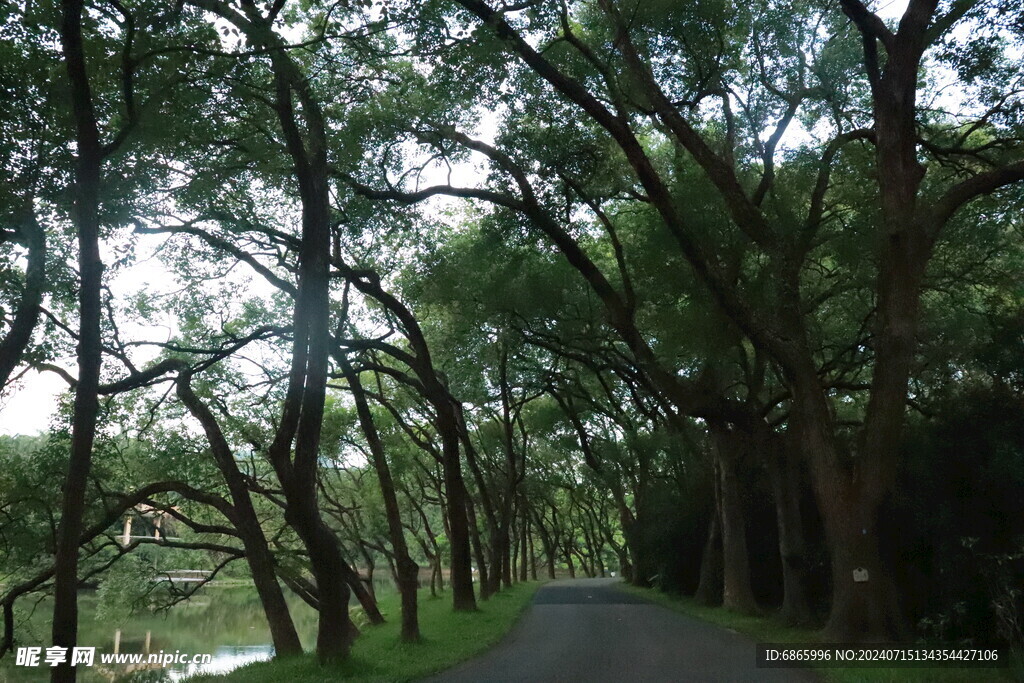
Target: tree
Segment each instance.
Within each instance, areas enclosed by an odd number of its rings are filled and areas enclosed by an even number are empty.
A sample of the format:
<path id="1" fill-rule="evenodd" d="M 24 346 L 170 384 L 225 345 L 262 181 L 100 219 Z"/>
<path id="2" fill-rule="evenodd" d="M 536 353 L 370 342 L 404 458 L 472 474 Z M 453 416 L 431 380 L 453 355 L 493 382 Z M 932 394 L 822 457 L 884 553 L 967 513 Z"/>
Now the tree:
<path id="1" fill-rule="evenodd" d="M 795 7 L 802 21 L 768 3 L 748 12 L 698 9 L 671 15 L 658 4 L 629 14 L 611 0 L 546 8 L 531 5 L 500 10 L 480 1 L 455 3 L 487 28 L 449 46 L 453 74 L 493 74 L 503 83 L 492 56 L 506 50 L 522 68 L 505 70 L 517 96 L 531 95 L 530 113 L 511 104 L 504 124 L 510 141 L 516 128 L 548 112 L 551 129 L 563 130 L 569 121 L 610 144 L 634 175 L 625 189 L 632 200 L 651 207 L 709 297 L 742 333 L 778 366 L 791 400 L 789 427 L 809 464 L 829 539 L 833 594 L 828 637 L 845 640 L 895 635 L 901 624 L 891 575 L 878 555 L 878 511 L 894 483 L 924 273 L 941 229 L 966 202 L 1022 179 L 1015 120 L 992 121 L 1011 91 L 994 92 L 981 116 L 971 116 L 975 131 L 990 125 L 999 147 L 979 164 L 932 164 L 927 172 L 917 159 L 922 151 L 936 155 L 936 161 L 983 153 L 964 137 L 951 147 L 938 143 L 951 129 L 952 113 L 935 125 L 924 124 L 924 139 L 919 141 L 918 75 L 927 51 L 956 24 L 994 10 L 998 3 L 960 3 L 938 12 L 937 1 L 911 2 L 894 32 L 858 1 L 840 4 L 864 39 L 861 67 L 829 48 L 852 38 L 835 8 Z M 863 216 L 877 236 L 876 309 L 871 315 L 871 379 L 855 456 L 839 445 L 826 364 L 819 362 L 813 315 L 808 313 L 806 268 L 822 237 L 842 212 L 830 195 L 837 156 L 854 141 L 873 144 L 877 214 Z M 636 356 L 657 388 L 681 413 L 743 424 L 752 419 L 660 362 L 644 340 L 627 285 L 608 278 L 563 221 L 557 171 L 540 169 L 517 149 L 476 141 L 446 122 L 431 121 L 432 110 L 414 120 L 413 134 L 445 155 L 466 149 L 484 157 L 493 171 L 488 185 L 477 189 L 440 185 L 418 190 L 359 188 L 367 196 L 413 203 L 440 194 L 483 200 L 520 214 L 556 246 L 602 300 L 610 323 Z M 828 137 L 817 136 L 806 151 L 817 159 L 811 181 L 775 168 L 779 142 L 800 111 L 833 111 Z M 707 231 L 677 194 L 680 181 L 700 187 L 727 219 L 723 234 Z M 721 241 L 743 245 L 740 278 L 719 255 Z M 708 32 L 718 38 L 713 55 L 691 48 Z M 873 114 L 866 119 L 852 113 L 859 101 L 869 104 Z M 588 188 L 587 177 L 563 166 L 577 186 Z M 816 20 L 831 37 L 802 30 Z M 853 569 L 868 569 L 869 582 L 853 581 Z M 746 71 L 736 65 L 751 56 L 757 67 Z M 674 58 L 684 67 L 669 71 L 662 66 Z M 675 159 L 688 169 L 683 177 L 676 175 Z M 840 72 L 848 85 L 841 86 L 832 72 Z"/>

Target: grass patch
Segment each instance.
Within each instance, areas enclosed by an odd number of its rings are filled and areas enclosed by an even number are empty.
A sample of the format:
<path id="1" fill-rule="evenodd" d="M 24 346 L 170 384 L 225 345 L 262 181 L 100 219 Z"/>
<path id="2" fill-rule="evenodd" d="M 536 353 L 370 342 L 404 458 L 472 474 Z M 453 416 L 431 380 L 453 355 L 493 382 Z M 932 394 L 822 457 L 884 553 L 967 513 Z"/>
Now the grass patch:
<path id="1" fill-rule="evenodd" d="M 379 606 L 387 621 L 384 625 L 365 628 L 355 644 L 349 661 L 336 665 L 321 666 L 311 653 L 298 658 L 250 664 L 222 676 L 196 676 L 188 679 L 188 683 L 241 683 L 253 681 L 264 683 L 324 683 L 336 681 L 408 681 L 424 677 L 443 670 L 483 652 L 499 642 L 512 627 L 529 604 L 540 582 L 517 584 L 478 604 L 479 610 L 473 613 L 457 613 L 452 611 L 450 594 L 434 598 L 419 595 L 419 620 L 423 641 L 414 645 L 399 642 L 400 624 L 400 608 L 398 594 L 381 598 Z"/>
<path id="2" fill-rule="evenodd" d="M 672 610 L 740 633 L 759 643 L 813 643 L 819 640 L 817 631 L 786 626 L 771 617 L 751 616 L 740 615 L 718 607 L 709 607 L 697 604 L 692 598 L 672 595 L 657 590 L 622 584 L 622 590 Z M 893 683 L 938 681 L 944 683 L 959 681 L 981 681 L 1024 680 L 1020 653 L 1015 653 L 1013 666 L 1004 669 L 932 668 L 889 668 L 867 669 L 841 668 L 813 668 L 826 681 L 833 683 Z"/>

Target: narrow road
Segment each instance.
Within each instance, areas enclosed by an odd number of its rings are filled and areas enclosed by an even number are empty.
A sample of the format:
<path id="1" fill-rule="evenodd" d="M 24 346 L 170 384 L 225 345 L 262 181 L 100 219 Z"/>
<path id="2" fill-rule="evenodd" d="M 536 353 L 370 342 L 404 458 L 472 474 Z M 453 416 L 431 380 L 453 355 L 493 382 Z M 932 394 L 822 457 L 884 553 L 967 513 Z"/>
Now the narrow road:
<path id="1" fill-rule="evenodd" d="M 695 681 L 818 681 L 810 672 L 787 669 L 756 669 L 754 642 L 733 632 L 646 602 L 617 588 L 618 579 L 557 580 L 540 588 L 526 614 L 503 642 L 482 656 L 428 679 L 432 683 L 477 683 L 507 681 L 556 682 L 579 681 L 626 681 L 633 683 Z"/>

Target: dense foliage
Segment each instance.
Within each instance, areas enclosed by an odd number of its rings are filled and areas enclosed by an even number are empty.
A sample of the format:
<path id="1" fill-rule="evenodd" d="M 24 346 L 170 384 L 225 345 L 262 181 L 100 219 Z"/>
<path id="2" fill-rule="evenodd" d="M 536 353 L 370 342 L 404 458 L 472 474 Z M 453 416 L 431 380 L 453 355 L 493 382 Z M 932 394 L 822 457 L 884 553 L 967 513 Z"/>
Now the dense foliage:
<path id="1" fill-rule="evenodd" d="M 765 0 L 757 2 L 403 2 L 65 0 L 4 5 L 0 13 L 0 159 L 0 379 L 11 402 L 44 372 L 68 382 L 46 435 L 4 439 L 0 494 L 5 654 L 17 638 L 16 601 L 36 593 L 54 594 L 53 643 L 75 645 L 77 588 L 110 582 L 142 605 L 169 605 L 189 593 L 151 578 L 183 564 L 254 581 L 281 657 L 302 651 L 283 591 L 295 592 L 319 611 L 318 656 L 344 660 L 359 629 L 347 607 L 354 594 L 366 624 L 381 621 L 372 590 L 374 572 L 387 573 L 402 595 L 401 638 L 418 641 L 416 585 L 449 591 L 458 611 L 531 576 L 617 574 L 749 614 L 769 610 L 837 641 L 901 638 L 1024 644 L 1024 534 L 1018 508 L 1024 477 L 1024 10 L 1010 0 Z M 74 680 L 72 667 L 56 667 L 54 680 Z"/>

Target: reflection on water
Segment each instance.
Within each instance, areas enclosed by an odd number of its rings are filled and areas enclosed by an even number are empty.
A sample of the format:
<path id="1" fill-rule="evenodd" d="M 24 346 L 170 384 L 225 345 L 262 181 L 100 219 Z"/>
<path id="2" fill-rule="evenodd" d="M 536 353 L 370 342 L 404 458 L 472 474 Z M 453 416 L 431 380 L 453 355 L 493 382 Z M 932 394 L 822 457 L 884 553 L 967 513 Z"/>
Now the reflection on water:
<path id="1" fill-rule="evenodd" d="M 225 674 L 239 667 L 249 663 L 269 660 L 273 655 L 274 649 L 269 645 L 259 646 L 225 646 L 216 648 L 211 662 L 206 664 L 190 664 L 170 670 L 166 680 L 172 681 L 179 681 L 196 674 Z"/>
<path id="2" fill-rule="evenodd" d="M 135 614 L 116 623 L 97 619 L 97 599 L 94 593 L 83 592 L 80 597 L 80 620 L 79 645 L 97 648 L 93 667 L 79 667 L 79 680 L 85 683 L 166 683 L 178 681 L 198 673 L 226 673 L 246 663 L 269 659 L 273 653 L 269 630 L 256 592 L 251 588 L 206 587 L 195 599 L 162 612 Z M 19 646 L 41 646 L 45 649 L 50 639 L 49 617 L 52 604 L 44 600 L 22 615 L 16 631 Z M 45 681 L 49 679 L 49 666 L 17 667 L 12 653 L 0 661 L 0 681 L 14 683 Z M 316 613 L 299 599 L 290 599 L 289 603 L 297 629 L 304 645 L 311 647 L 315 641 Z M 189 662 L 164 666 L 146 661 L 149 654 L 176 654 L 189 655 Z M 101 654 L 142 654 L 142 662 L 134 664 L 101 664 Z M 205 664 L 191 664 L 191 655 L 212 654 L 212 661 Z"/>

